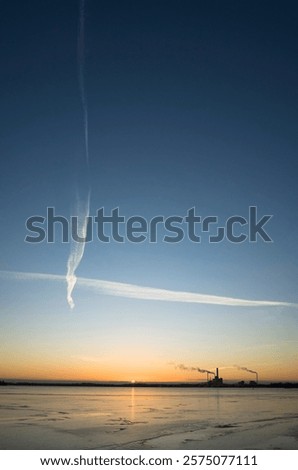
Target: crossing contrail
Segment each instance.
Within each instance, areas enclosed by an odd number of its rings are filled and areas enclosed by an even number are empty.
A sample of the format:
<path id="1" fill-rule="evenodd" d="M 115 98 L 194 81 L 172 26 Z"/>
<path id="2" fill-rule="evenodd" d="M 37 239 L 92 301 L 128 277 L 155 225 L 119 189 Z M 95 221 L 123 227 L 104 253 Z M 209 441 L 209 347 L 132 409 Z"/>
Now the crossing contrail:
<path id="1" fill-rule="evenodd" d="M 280 301 L 262 300 L 250 300 L 231 297 L 227 297 L 183 291 L 177 291 L 165 289 L 148 287 L 125 283 L 79 277 L 74 279 L 70 276 L 69 283 L 77 282 L 78 287 L 91 289 L 96 293 L 118 297 L 154 301 L 162 301 L 186 303 L 214 305 L 237 307 L 288 307 L 297 308 L 298 304 Z M 65 276 L 53 274 L 39 273 L 4 271 L 0 271 L 0 277 L 13 280 L 26 281 L 34 280 L 47 281 L 65 282 Z M 71 290 L 69 301 L 71 306 Z M 83 255 L 78 254 L 78 258 Z"/>

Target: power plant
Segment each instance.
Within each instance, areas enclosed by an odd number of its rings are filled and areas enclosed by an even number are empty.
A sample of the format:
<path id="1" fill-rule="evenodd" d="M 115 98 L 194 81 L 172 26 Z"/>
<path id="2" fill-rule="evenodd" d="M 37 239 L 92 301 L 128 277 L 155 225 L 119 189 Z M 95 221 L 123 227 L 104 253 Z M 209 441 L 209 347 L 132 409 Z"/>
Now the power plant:
<path id="1" fill-rule="evenodd" d="M 193 366 L 189 367 L 184 364 L 174 364 L 175 368 L 184 371 L 190 371 L 202 373 L 206 373 L 206 386 L 211 387 L 219 387 L 224 386 L 223 378 L 219 376 L 219 368 L 217 367 L 214 372 L 209 370 L 198 367 Z M 243 379 L 235 384 L 233 384 L 241 387 L 248 386 L 252 387 L 258 384 L 258 374 L 256 371 L 243 367 L 236 365 L 232 366 L 224 367 L 225 368 L 232 369 L 234 368 L 240 371 L 244 371 L 255 375 L 255 379 L 246 383 Z M 205 383 L 200 385 L 205 386 Z M 227 383 L 226 386 L 230 386 Z"/>
<path id="2" fill-rule="evenodd" d="M 223 379 L 219 377 L 219 370 L 220 369 L 216 368 L 216 372 L 213 379 L 208 381 L 208 386 L 219 387 L 223 385 Z"/>
<path id="3" fill-rule="evenodd" d="M 207 373 L 207 385 L 211 387 L 220 387 L 224 385 L 224 383 L 223 379 L 219 375 L 219 368 L 216 368 L 216 372 L 206 371 Z M 252 380 L 247 383 L 243 381 L 238 382 L 237 385 L 242 386 L 254 386 L 258 384 L 258 373 L 255 371 L 248 369 L 244 367 L 236 367 L 240 370 L 242 370 L 255 374 L 256 378 L 257 379 L 252 381 Z M 210 378 L 210 374 L 213 374 L 214 376 L 211 380 Z M 199 368 L 198 371 L 202 371 Z"/>

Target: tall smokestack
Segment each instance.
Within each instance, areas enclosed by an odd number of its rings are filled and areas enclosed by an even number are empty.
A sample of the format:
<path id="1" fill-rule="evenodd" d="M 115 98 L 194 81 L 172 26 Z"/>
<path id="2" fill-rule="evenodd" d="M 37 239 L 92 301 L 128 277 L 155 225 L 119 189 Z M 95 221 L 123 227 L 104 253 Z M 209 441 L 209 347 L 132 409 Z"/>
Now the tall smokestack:
<path id="1" fill-rule="evenodd" d="M 216 378 L 219 378 L 219 375 L 218 368 L 216 368 Z"/>

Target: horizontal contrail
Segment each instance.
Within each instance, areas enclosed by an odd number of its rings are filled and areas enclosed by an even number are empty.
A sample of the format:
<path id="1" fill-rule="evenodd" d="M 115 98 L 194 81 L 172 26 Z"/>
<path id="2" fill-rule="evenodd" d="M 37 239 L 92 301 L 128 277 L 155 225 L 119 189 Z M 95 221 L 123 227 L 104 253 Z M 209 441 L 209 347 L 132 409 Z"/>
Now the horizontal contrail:
<path id="1" fill-rule="evenodd" d="M 298 307 L 298 304 L 285 302 L 262 300 L 250 300 L 189 292 L 168 290 L 164 289 L 138 286 L 138 285 L 95 279 L 77 277 L 77 284 L 79 287 L 88 288 L 105 295 L 136 299 L 190 303 L 206 304 L 227 306 L 258 307 Z M 23 272 L 0 271 L 0 277 L 7 279 L 20 280 L 37 280 L 65 282 L 65 276 L 61 275 Z"/>

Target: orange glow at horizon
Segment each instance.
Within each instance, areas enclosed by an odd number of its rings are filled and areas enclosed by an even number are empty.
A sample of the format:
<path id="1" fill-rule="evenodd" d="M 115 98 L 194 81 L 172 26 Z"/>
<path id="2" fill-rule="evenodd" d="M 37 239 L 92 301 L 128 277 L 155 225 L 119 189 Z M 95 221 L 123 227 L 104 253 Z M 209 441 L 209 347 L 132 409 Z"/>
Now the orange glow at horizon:
<path id="1" fill-rule="evenodd" d="M 16 361 L 16 364 L 11 357 L 10 360 L 2 363 L 0 370 L 0 379 L 7 379 L 38 380 L 60 380 L 83 381 L 121 381 L 133 383 L 142 382 L 188 382 L 192 383 L 205 382 L 207 378 L 206 373 L 200 373 L 196 371 L 180 370 L 173 365 L 156 363 L 156 361 L 145 365 L 131 362 L 119 363 L 105 363 L 102 361 L 95 362 L 90 359 L 88 363 L 88 358 L 78 359 L 74 358 L 56 363 L 49 360 L 40 360 L 36 358 L 26 361 Z M 259 381 L 298 381 L 297 371 L 298 369 L 298 362 L 290 364 L 291 366 L 282 364 L 254 365 L 252 369 L 258 371 Z M 238 381 L 242 380 L 248 382 L 255 379 L 255 375 L 231 366 L 226 366 L 219 364 L 219 375 L 225 381 Z M 208 370 L 215 371 L 215 367 L 206 367 Z"/>

